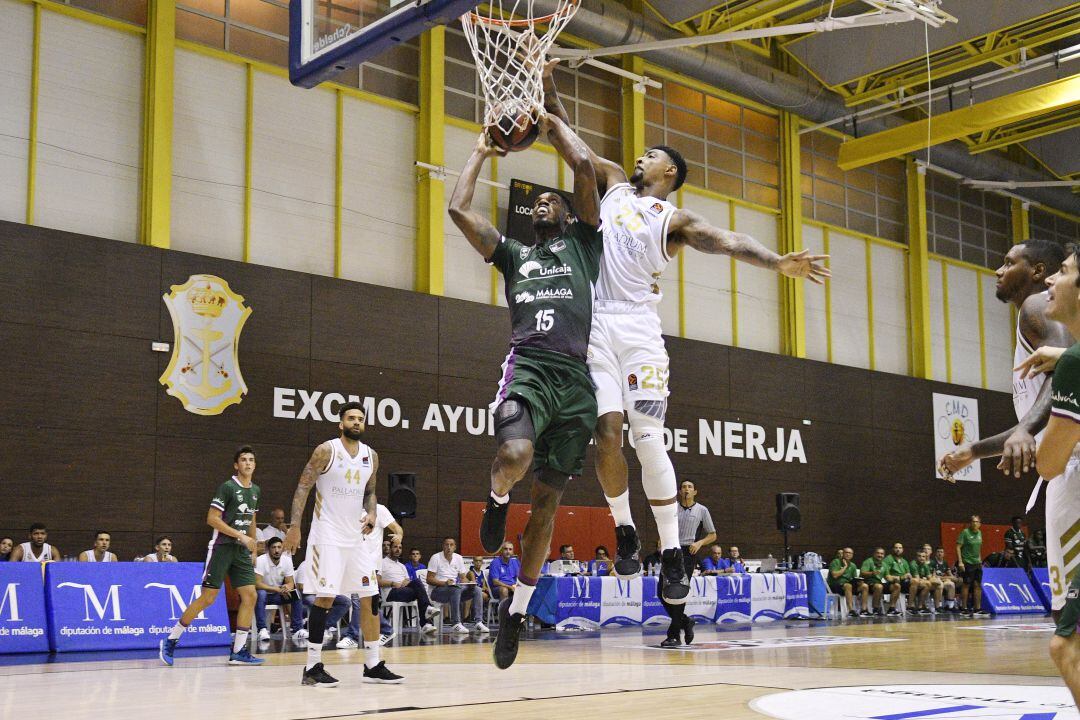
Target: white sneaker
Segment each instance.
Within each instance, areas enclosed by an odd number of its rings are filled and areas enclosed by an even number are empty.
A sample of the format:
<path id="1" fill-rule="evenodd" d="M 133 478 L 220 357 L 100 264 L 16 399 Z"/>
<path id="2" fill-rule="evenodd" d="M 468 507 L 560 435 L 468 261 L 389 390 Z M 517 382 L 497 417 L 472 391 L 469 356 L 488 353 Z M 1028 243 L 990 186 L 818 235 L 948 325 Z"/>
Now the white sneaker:
<path id="1" fill-rule="evenodd" d="M 327 641 L 332 640 L 335 634 L 336 628 L 334 627 L 327 627 L 324 631 L 324 642 Z"/>
<path id="2" fill-rule="evenodd" d="M 381 634 L 379 640 L 380 646 L 385 646 L 389 644 L 396 636 L 396 632 L 392 632 L 389 634 Z"/>
<path id="3" fill-rule="evenodd" d="M 258 631 L 258 640 L 261 642 L 266 642 L 270 640 L 270 634 L 268 628 L 263 628 Z"/>
<path id="4" fill-rule="evenodd" d="M 345 637 L 337 642 L 336 647 L 339 649 L 356 649 L 360 646 L 356 641 L 349 637 Z"/>
<path id="5" fill-rule="evenodd" d="M 451 632 L 455 634 L 469 634 L 469 629 L 463 624 L 459 622 L 451 628 Z"/>
<path id="6" fill-rule="evenodd" d="M 435 605 L 429 605 L 427 609 L 425 619 L 428 620 L 437 615 L 441 615 L 441 608 Z"/>
<path id="7" fill-rule="evenodd" d="M 437 632 L 436 626 L 429 622 L 429 623 L 425 624 L 421 630 L 422 634 L 433 634 Z"/>
<path id="8" fill-rule="evenodd" d="M 305 640 L 309 637 L 307 629 L 302 628 L 291 635 L 292 639 L 296 641 Z"/>
<path id="9" fill-rule="evenodd" d="M 477 622 L 474 626 L 475 631 L 481 634 L 485 634 L 490 632 L 489 628 L 482 622 Z"/>

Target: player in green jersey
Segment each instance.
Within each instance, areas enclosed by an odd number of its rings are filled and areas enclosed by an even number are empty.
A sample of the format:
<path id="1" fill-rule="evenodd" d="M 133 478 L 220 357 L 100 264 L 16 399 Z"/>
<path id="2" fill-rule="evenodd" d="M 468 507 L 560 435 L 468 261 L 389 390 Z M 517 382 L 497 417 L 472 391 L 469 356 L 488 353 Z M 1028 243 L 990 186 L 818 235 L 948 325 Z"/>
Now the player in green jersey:
<path id="1" fill-rule="evenodd" d="M 549 115 L 541 121 L 542 130 L 574 173 L 574 208 L 557 192 L 542 193 L 534 203 L 532 217 L 535 239 L 504 238 L 485 216 L 471 208 L 476 181 L 485 159 L 498 153 L 482 133 L 459 178 L 450 203 L 450 216 L 474 248 L 502 273 L 512 322 L 511 350 L 503 367 L 494 413 L 498 450 L 490 472 L 491 492 L 481 527 L 481 542 L 492 553 L 503 543 L 510 490 L 532 468 L 536 476 L 532 488 L 532 511 L 522 539 L 521 567 L 512 598 L 503 600 L 499 608 L 499 631 L 494 647 L 495 665 L 504 669 L 514 662 L 526 610 L 551 542 L 555 512 L 568 481 L 582 472 L 583 459 L 597 419 L 597 404 L 586 361 L 592 317 L 592 286 L 598 277 L 603 241 L 598 229 L 600 200 L 586 145 L 560 120 Z"/>
<path id="2" fill-rule="evenodd" d="M 206 523 L 213 529 L 203 578 L 201 595 L 191 602 L 166 639 L 160 642 L 159 656 L 166 665 L 173 666 L 174 652 L 180 637 L 200 613 L 214 602 L 227 575 L 240 598 L 240 604 L 236 618 L 236 629 L 229 664 L 242 665 L 259 665 L 265 661 L 251 655 L 247 642 L 257 597 L 255 584 L 254 555 L 257 546 L 256 529 L 256 517 L 261 489 L 252 480 L 256 464 L 255 454 L 250 446 L 238 448 L 234 456 L 236 475 L 218 487 L 211 501 Z"/>

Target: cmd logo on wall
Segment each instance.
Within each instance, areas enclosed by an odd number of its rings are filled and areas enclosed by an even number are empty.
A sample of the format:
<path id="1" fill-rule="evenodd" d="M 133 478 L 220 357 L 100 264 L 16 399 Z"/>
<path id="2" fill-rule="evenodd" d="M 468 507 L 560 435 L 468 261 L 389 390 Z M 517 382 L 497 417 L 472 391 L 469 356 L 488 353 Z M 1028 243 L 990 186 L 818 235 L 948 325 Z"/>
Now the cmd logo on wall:
<path id="1" fill-rule="evenodd" d="M 902 685 L 898 686 L 863 686 L 824 688 L 771 694 L 751 700 L 750 707 L 755 711 L 780 720 L 834 720 L 838 717 L 937 720 L 957 720 L 992 717 L 997 720 L 1080 720 L 1066 687 L 1050 686 L 991 685 Z"/>

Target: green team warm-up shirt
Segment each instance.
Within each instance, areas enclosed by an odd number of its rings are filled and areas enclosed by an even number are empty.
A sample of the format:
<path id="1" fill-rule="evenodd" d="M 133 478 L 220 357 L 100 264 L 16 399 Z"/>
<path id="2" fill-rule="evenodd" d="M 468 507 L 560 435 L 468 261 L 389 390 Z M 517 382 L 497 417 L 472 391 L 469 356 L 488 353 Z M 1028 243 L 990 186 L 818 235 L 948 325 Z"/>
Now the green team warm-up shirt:
<path id="1" fill-rule="evenodd" d="M 841 558 L 835 558 L 830 564 L 829 568 L 830 572 L 829 579 L 829 583 L 840 584 L 850 583 L 859 576 L 859 569 L 854 562 L 849 562 L 847 568 L 838 576 L 833 576 L 831 572 L 840 570 L 843 565 Z"/>
<path id="2" fill-rule="evenodd" d="M 218 486 L 211 502 L 211 507 L 219 509 L 222 513 L 222 520 L 228 525 L 243 534 L 247 534 L 258 508 L 260 493 L 260 488 L 253 483 L 250 487 L 243 487 L 235 476 Z M 212 540 L 213 545 L 237 543 L 237 539 L 223 534 L 215 530 Z"/>
<path id="3" fill-rule="evenodd" d="M 528 245 L 507 237 L 502 238 L 489 260 L 504 276 L 505 294 L 512 318 L 511 346 L 517 348 L 532 348 L 556 352 L 586 363 L 592 316 L 593 286 L 599 275 L 603 237 L 598 228 L 579 220 L 567 226 L 562 236 L 543 245 Z"/>
<path id="4" fill-rule="evenodd" d="M 907 560 L 902 557 L 898 558 L 893 555 L 888 555 L 884 558 L 883 565 L 883 576 L 895 576 L 902 577 L 911 573 L 910 566 Z"/>
<path id="5" fill-rule="evenodd" d="M 981 562 L 981 553 L 982 537 L 981 530 L 976 532 L 971 530 L 970 527 L 966 527 L 958 534 L 957 544 L 961 547 L 960 559 L 965 565 L 972 564 L 977 564 Z"/>

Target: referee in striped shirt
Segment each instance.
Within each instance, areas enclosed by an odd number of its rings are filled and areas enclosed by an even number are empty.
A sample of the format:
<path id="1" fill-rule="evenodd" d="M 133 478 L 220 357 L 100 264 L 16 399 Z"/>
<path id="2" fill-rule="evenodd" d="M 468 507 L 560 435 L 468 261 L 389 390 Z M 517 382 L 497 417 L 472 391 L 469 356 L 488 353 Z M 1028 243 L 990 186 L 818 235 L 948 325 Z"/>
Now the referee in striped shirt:
<path id="1" fill-rule="evenodd" d="M 695 502 L 696 488 L 692 481 L 686 479 L 680 484 L 679 503 L 677 510 L 679 537 L 687 578 L 691 577 L 696 564 L 696 556 L 701 547 L 713 543 L 716 539 L 715 528 L 708 507 Z M 679 632 L 683 633 L 686 645 L 691 644 L 694 636 L 693 627 L 694 621 L 685 614 L 685 605 L 672 605 L 663 600 L 662 590 L 657 595 L 671 619 L 666 639 L 661 643 L 661 647 L 671 648 L 680 646 Z M 697 537 L 699 532 L 703 527 L 706 534 L 699 541 Z"/>

